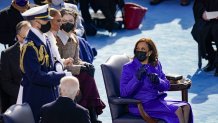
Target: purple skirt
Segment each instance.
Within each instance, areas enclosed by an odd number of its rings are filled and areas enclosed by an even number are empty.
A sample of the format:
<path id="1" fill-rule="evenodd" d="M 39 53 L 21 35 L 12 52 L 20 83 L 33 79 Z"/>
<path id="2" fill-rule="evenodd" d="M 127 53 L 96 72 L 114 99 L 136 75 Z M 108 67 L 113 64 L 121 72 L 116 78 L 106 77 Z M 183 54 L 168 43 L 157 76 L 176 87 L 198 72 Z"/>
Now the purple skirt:
<path id="1" fill-rule="evenodd" d="M 159 99 L 155 99 L 145 103 L 143 103 L 143 107 L 144 109 L 148 114 L 150 116 L 154 118 L 162 119 L 166 121 L 168 123 L 179 123 L 179 120 L 176 114 L 175 113 L 178 108 L 182 106 L 189 105 L 187 102 L 180 101 L 164 100 Z M 129 108 L 130 113 L 132 113 L 134 115 L 140 115 L 140 114 L 136 105 L 130 105 Z M 189 123 L 193 123 L 192 109 L 191 111 L 190 109 Z"/>

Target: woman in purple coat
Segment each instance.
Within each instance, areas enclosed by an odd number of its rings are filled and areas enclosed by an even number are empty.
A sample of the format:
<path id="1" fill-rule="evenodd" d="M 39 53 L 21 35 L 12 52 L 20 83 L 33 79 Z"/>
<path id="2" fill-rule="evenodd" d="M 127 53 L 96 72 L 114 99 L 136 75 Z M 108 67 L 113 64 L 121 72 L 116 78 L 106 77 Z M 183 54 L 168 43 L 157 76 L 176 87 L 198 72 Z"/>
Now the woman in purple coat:
<path id="1" fill-rule="evenodd" d="M 120 82 L 120 91 L 122 97 L 128 97 L 137 99 L 142 101 L 143 106 L 144 110 L 152 117 L 162 119 L 169 123 L 192 123 L 193 121 L 192 113 L 190 105 L 186 102 L 178 101 L 172 101 L 163 99 L 168 95 L 163 91 L 167 91 L 170 87 L 170 84 L 162 70 L 162 66 L 158 60 L 158 55 L 156 47 L 152 40 L 145 38 L 141 38 L 136 44 L 134 50 L 134 59 L 128 63 L 123 66 L 123 69 Z M 129 107 L 129 111 L 134 115 L 140 115 L 137 105 L 131 104 Z"/>

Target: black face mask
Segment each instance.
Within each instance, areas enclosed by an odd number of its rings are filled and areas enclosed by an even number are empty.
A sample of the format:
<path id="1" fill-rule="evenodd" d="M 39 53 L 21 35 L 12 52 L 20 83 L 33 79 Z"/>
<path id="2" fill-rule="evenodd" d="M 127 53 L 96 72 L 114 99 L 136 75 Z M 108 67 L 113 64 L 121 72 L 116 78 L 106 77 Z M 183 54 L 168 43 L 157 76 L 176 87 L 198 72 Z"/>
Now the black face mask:
<path id="1" fill-rule="evenodd" d="M 73 30 L 74 26 L 74 24 L 68 22 L 63 24 L 62 24 L 60 28 L 64 30 L 64 31 L 68 33 L 69 32 Z"/>
<path id="2" fill-rule="evenodd" d="M 51 25 L 49 21 L 47 24 L 43 25 L 42 24 L 40 30 L 43 34 L 44 33 L 48 32 L 51 28 Z"/>
<path id="3" fill-rule="evenodd" d="M 142 51 L 135 51 L 134 53 L 136 58 L 141 62 L 145 60 L 146 60 L 147 56 L 147 53 Z"/>

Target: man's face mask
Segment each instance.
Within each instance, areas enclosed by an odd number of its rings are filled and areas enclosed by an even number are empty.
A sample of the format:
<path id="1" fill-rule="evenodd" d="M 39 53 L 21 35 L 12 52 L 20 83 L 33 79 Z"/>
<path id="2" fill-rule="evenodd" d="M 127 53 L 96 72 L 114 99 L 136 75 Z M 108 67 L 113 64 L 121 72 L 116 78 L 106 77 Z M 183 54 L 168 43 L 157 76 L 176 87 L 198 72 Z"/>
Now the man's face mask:
<path id="1" fill-rule="evenodd" d="M 145 60 L 146 60 L 147 56 L 147 53 L 143 51 L 135 51 L 134 54 L 135 52 L 135 57 L 141 62 Z"/>
<path id="2" fill-rule="evenodd" d="M 74 26 L 74 24 L 67 22 L 68 23 L 63 23 L 60 28 L 64 30 L 64 31 L 68 33 L 69 32 L 73 30 Z"/>
<path id="3" fill-rule="evenodd" d="M 64 0 L 52 0 L 52 4 L 54 4 L 56 6 L 60 5 L 63 1 Z"/>
<path id="4" fill-rule="evenodd" d="M 43 25 L 42 24 L 40 30 L 43 34 L 44 33 L 48 32 L 51 28 L 51 25 L 49 21 L 47 24 Z"/>

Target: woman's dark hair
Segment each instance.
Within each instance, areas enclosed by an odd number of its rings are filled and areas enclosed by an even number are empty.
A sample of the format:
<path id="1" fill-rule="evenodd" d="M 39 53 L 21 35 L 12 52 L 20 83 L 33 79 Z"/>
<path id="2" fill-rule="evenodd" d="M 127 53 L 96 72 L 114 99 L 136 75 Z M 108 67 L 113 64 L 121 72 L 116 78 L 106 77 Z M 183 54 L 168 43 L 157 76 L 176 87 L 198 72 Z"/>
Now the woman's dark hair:
<path id="1" fill-rule="evenodd" d="M 149 57 L 148 63 L 149 63 L 154 66 L 156 66 L 158 62 L 158 54 L 156 46 L 152 40 L 148 38 L 142 38 L 136 42 L 134 49 L 134 55 L 137 47 L 137 46 L 140 42 L 144 42 L 148 45 L 149 51 L 152 51 L 152 53 Z"/>

